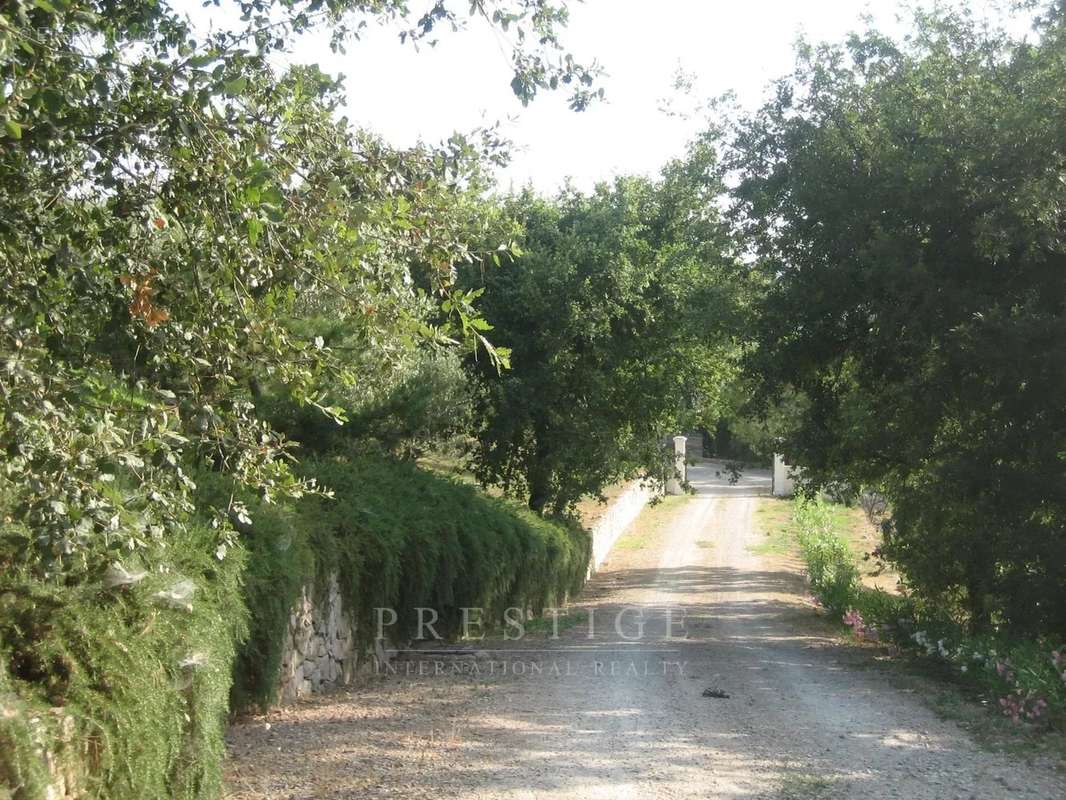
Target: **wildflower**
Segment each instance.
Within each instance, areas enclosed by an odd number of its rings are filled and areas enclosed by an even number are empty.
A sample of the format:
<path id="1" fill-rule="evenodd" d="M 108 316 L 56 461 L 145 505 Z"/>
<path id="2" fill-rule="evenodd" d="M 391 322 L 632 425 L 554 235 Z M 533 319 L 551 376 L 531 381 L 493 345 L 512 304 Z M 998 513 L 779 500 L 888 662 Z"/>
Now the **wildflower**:
<path id="1" fill-rule="evenodd" d="M 1014 722 L 1018 722 L 1023 711 L 1023 706 L 1022 701 L 1010 696 L 1000 698 L 999 703 L 1003 710 L 1004 715 L 1010 717 Z"/>

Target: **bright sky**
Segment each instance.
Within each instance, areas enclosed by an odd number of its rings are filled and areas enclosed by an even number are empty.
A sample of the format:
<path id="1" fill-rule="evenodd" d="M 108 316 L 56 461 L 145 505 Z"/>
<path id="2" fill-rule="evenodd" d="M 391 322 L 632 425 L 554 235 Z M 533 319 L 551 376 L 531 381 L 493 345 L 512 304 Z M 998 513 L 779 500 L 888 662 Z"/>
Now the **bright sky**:
<path id="1" fill-rule="evenodd" d="M 524 109 L 510 90 L 511 67 L 496 35 L 482 22 L 456 34 L 442 33 L 439 46 L 418 51 L 398 43 L 397 29 L 372 27 L 343 54 L 331 54 L 326 35 L 312 35 L 299 42 L 292 55 L 293 62 L 318 63 L 327 73 L 346 75 L 347 114 L 354 124 L 372 129 L 397 146 L 424 140 L 434 142 L 487 123 L 504 121 L 503 131 L 517 146 L 512 165 L 500 176 L 503 187 L 531 182 L 543 192 L 553 192 L 569 176 L 583 189 L 619 173 L 655 173 L 667 159 L 680 153 L 699 125 L 668 117 L 659 111 L 660 100 L 670 94 L 678 66 L 695 75 L 700 94 L 709 97 L 733 89 L 742 107 L 755 107 L 763 98 L 768 82 L 788 71 L 793 61 L 793 43 L 800 32 L 813 41 L 839 41 L 847 32 L 862 27 L 860 16 L 869 12 L 882 30 L 899 31 L 897 19 L 904 7 L 899 0 L 590 0 L 570 3 L 571 21 L 563 37 L 568 49 L 582 60 L 598 60 L 608 73 L 602 82 L 608 100 L 581 114 L 569 111 L 562 93 L 542 95 Z M 213 11 L 196 8 L 193 18 L 202 23 Z"/>

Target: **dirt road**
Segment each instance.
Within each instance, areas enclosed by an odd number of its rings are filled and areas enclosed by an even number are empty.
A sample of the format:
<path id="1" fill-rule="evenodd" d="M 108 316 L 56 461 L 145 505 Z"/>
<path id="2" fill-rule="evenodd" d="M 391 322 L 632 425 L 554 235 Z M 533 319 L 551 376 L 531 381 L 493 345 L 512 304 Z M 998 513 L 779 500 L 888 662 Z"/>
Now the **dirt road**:
<path id="1" fill-rule="evenodd" d="M 569 616 L 581 622 L 560 631 L 558 640 L 542 634 L 515 641 L 480 642 L 477 652 L 423 654 L 396 663 L 396 674 L 234 727 L 230 736 L 229 784 L 233 798 L 463 798 L 483 800 L 553 800 L 706 798 L 1066 798 L 1066 777 L 1008 756 L 983 752 L 957 725 L 936 717 L 919 696 L 886 679 L 867 653 L 839 644 L 815 618 L 797 572 L 753 553 L 752 511 L 769 484 L 765 474 L 747 475 L 739 486 L 730 486 L 702 465 L 691 476 L 699 494 L 676 505 L 641 546 L 613 554 Z M 704 697 L 708 688 L 729 697 Z"/>

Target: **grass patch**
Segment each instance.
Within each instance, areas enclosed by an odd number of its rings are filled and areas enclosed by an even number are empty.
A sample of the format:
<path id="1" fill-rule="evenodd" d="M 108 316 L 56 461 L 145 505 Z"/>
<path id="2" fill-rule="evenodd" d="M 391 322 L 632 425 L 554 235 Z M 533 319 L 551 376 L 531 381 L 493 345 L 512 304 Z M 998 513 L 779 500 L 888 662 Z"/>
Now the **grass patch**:
<path id="1" fill-rule="evenodd" d="M 425 454 L 418 458 L 417 465 L 424 470 L 476 486 L 476 480 L 473 474 L 464 464 L 462 459 L 459 455 L 447 452 L 432 452 Z"/>
<path id="2" fill-rule="evenodd" d="M 688 495 L 668 495 L 657 502 L 647 506 L 614 545 L 613 549 L 624 551 L 635 551 L 647 548 L 672 521 L 689 499 Z"/>
<path id="3" fill-rule="evenodd" d="M 792 554 L 797 549 L 793 528 L 793 501 L 779 498 L 761 498 L 754 514 L 755 527 L 759 535 L 759 541 L 748 548 L 750 552 L 759 555 L 775 555 L 780 556 Z"/>
<path id="4" fill-rule="evenodd" d="M 861 508 L 823 502 L 824 516 L 820 523 L 834 537 L 842 541 L 850 553 L 850 560 L 856 567 L 859 579 L 864 586 L 892 593 L 898 592 L 898 575 L 871 555 L 881 544 L 879 531 L 870 524 Z M 797 500 L 780 498 L 761 498 L 755 512 L 754 521 L 760 540 L 748 548 L 750 552 L 763 556 L 800 556 L 800 547 L 796 535 L 795 517 Z"/>

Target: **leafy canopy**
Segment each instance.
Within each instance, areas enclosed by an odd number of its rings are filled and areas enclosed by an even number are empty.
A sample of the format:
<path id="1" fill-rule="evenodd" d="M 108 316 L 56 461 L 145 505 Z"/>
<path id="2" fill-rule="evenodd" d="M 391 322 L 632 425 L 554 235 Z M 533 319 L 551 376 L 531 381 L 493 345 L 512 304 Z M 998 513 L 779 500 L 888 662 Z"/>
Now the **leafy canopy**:
<path id="1" fill-rule="evenodd" d="M 871 30 L 838 46 L 802 47 L 795 73 L 779 82 L 772 102 L 741 123 L 730 163 L 740 176 L 735 208 L 769 280 L 750 366 L 765 402 L 800 394 L 782 449 L 790 462 L 803 465 L 812 487 L 840 480 L 884 492 L 893 512 L 883 552 L 902 567 L 912 588 L 951 607 L 976 626 L 1007 622 L 1019 629 L 1066 630 L 1066 369 L 1066 213 L 1063 203 L 1066 168 L 1066 33 L 1059 9 L 1037 21 L 1037 35 L 1022 39 L 980 25 L 962 12 L 918 16 L 915 35 L 899 43 Z"/>
<path id="2" fill-rule="evenodd" d="M 280 75 L 269 66 L 268 55 L 316 25 L 332 25 L 339 48 L 369 19 L 412 17 L 406 2 L 240 2 L 241 23 L 200 37 L 167 4 L 16 0 L 0 13 L 0 278 L 2 282 L 0 442 L 6 451 L 0 490 L 13 521 L 6 534 L 20 558 L 40 558 L 44 570 L 101 569 L 109 557 L 181 527 L 193 504 L 189 462 L 227 472 L 269 496 L 312 490 L 286 467 L 291 446 L 256 410 L 266 392 L 278 393 L 339 419 L 341 411 L 326 404 L 323 386 L 373 383 L 415 347 L 476 347 L 496 366 L 506 358 L 480 334 L 472 295 L 456 287 L 455 266 L 507 245 L 511 227 L 484 207 L 485 167 L 507 156 L 492 129 L 454 137 L 441 146 L 395 151 L 338 116 L 339 84 L 313 67 L 295 67 Z M 540 0 L 474 4 L 469 13 L 514 33 L 516 92 L 527 101 L 541 89 L 570 84 L 577 107 L 591 99 L 592 72 L 562 53 L 556 34 L 566 9 Z M 413 23 L 405 38 L 426 39 L 440 23 L 459 24 L 449 4 L 439 1 Z M 221 518 L 220 557 L 232 541 L 226 519 L 244 513 L 236 506 Z M 341 320 L 343 329 L 331 337 L 315 330 L 312 320 Z"/>
<path id="3" fill-rule="evenodd" d="M 509 199 L 508 208 L 525 222 L 520 258 L 499 268 L 471 272 L 470 283 L 485 291 L 481 307 L 494 326 L 492 338 L 512 352 L 512 369 L 500 375 L 482 362 L 469 361 L 480 382 L 475 416 L 481 423 L 472 457 L 480 480 L 526 496 L 534 510 L 565 511 L 584 494 L 597 494 L 611 481 L 641 473 L 663 478 L 662 437 L 714 414 L 720 387 L 732 370 L 737 348 L 731 333 L 739 313 L 739 276 L 728 253 L 729 244 L 712 201 L 721 185 L 711 141 L 695 144 L 687 158 L 670 163 L 658 180 L 624 177 L 585 196 L 569 189 L 550 201 L 525 194 Z"/>

